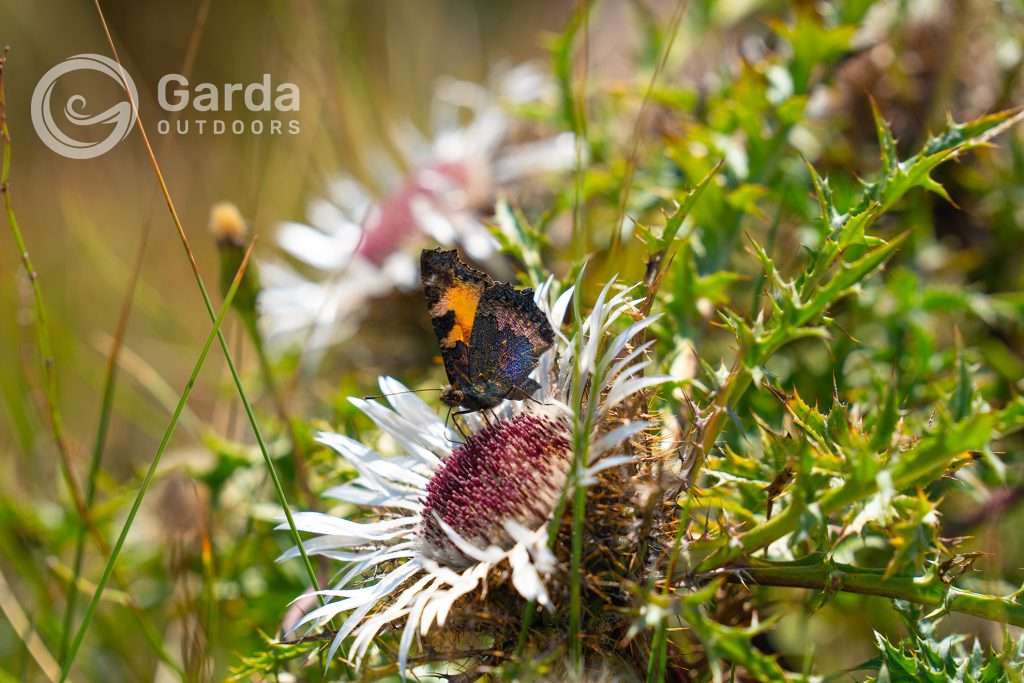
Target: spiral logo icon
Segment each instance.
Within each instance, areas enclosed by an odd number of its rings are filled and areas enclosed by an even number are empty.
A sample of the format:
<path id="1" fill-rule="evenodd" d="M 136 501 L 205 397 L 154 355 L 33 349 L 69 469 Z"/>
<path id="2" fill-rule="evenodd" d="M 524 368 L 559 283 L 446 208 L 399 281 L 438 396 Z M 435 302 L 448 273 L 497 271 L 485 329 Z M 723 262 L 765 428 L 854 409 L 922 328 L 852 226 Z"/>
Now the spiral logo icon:
<path id="1" fill-rule="evenodd" d="M 70 57 L 47 71 L 40 80 L 34 89 L 31 102 L 31 116 L 35 130 L 42 141 L 53 151 L 67 158 L 80 159 L 91 159 L 106 153 L 128 136 L 136 121 L 136 114 L 131 101 L 138 102 L 138 93 L 134 82 L 125 70 L 114 60 L 99 54 L 84 53 Z M 64 132 L 55 121 L 51 105 L 51 100 L 56 83 L 63 75 L 78 71 L 95 71 L 110 77 L 122 87 L 127 86 L 132 100 L 118 103 L 98 114 L 90 115 L 85 112 L 87 101 L 83 95 L 77 94 L 69 97 L 64 107 L 64 114 L 68 121 L 78 127 L 106 124 L 111 125 L 110 131 L 104 139 L 97 141 L 80 141 Z"/>

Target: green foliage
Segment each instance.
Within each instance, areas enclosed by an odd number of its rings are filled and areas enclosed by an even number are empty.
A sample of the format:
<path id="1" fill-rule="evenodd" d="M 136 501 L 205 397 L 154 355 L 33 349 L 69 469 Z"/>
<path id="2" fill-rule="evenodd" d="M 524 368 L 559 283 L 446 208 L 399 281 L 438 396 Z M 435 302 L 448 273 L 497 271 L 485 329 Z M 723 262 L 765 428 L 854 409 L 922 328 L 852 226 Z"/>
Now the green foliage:
<path id="1" fill-rule="evenodd" d="M 519 183 L 499 181 L 501 153 L 473 150 L 483 194 L 461 197 L 470 221 L 488 225 L 505 258 L 477 264 L 532 288 L 577 286 L 562 333 L 571 338 L 613 275 L 632 290 L 635 317 L 658 316 L 643 333 L 644 374 L 675 378 L 629 409 L 652 426 L 628 448 L 649 468 L 613 503 L 578 488 L 561 500 L 550 524 L 552 548 L 569 547 L 549 588 L 557 608 L 545 612 L 501 592 L 465 597 L 471 615 L 437 642 L 417 635 L 424 661 L 452 661 L 466 643 L 482 654 L 466 676 L 558 678 L 566 653 L 593 668 L 650 680 L 818 680 L 856 669 L 876 681 L 1022 681 L 1024 642 L 1008 628 L 1001 644 L 979 622 L 1024 628 L 1024 554 L 1019 533 L 1024 486 L 1024 301 L 1024 171 L 1020 71 L 1024 17 L 1011 3 L 965 3 L 997 42 L 985 61 L 967 52 L 951 61 L 914 2 L 748 3 L 702 0 L 686 4 L 678 40 L 655 3 L 579 3 L 563 32 L 547 40 L 552 97 L 528 103 L 504 102 L 511 148 L 534 134 L 573 136 L 578 167 L 559 175 L 547 167 Z M 380 631 L 362 672 L 326 655 L 329 630 L 285 642 L 277 637 L 288 602 L 314 583 L 331 584 L 352 564 L 274 562 L 292 540 L 272 531 L 283 510 L 313 509 L 357 521 L 376 513 L 316 495 L 355 476 L 353 468 L 313 441 L 326 428 L 385 451 L 392 446 L 347 399 L 378 392 L 372 378 L 387 374 L 432 391 L 442 380 L 421 299 L 398 290 L 358 301 L 369 316 L 312 371 L 306 348 L 273 356 L 258 326 L 260 282 L 254 271 L 235 288 L 234 310 L 256 359 L 195 390 L 204 397 L 190 408 L 165 388 L 191 367 L 175 368 L 162 344 L 154 358 L 124 362 L 134 380 L 108 414 L 127 453 L 96 473 L 90 527 L 66 494 L 29 486 L 65 447 L 61 414 L 77 429 L 88 419 L 59 404 L 55 371 L 62 335 L 47 330 L 53 282 L 28 276 L 27 303 L 8 277 L 10 319 L 33 318 L 38 355 L 16 331 L 0 337 L 28 363 L 0 369 L 12 438 L 0 445 L 22 454 L 0 499 L 0 553 L 43 644 L 84 643 L 74 678 L 150 678 L 156 658 L 190 673 L 208 656 L 217 675 L 235 680 L 395 678 L 400 628 Z M 580 471 L 588 462 L 601 382 L 575 377 L 572 445 Z M 155 397 L 190 429 L 172 466 L 133 459 L 140 440 L 158 440 L 171 461 L 173 423 L 152 422 L 157 407 L 138 396 Z M 147 529 L 131 528 L 150 483 L 201 510 L 186 532 L 170 531 L 180 511 L 160 498 Z M 167 324 L 157 287 L 149 287 L 146 312 L 160 322 L 138 336 L 186 345 L 187 335 Z M 595 43 L 624 32 L 622 14 L 637 23 L 631 53 L 608 59 Z M 224 243 L 219 254 L 224 293 L 241 260 L 243 246 Z M 603 513 L 630 521 L 627 531 L 588 542 Z M 98 594 L 113 575 L 107 544 L 114 539 L 127 583 Z M 77 591 L 88 605 L 89 632 L 67 628 Z M 29 650 L 0 630 L 0 678 L 7 679 L 7 653 Z M 236 427 L 247 417 L 266 432 L 256 443 Z M 100 373 L 77 369 L 73 378 L 90 390 Z M 47 423 L 55 423 L 57 452 L 43 451 Z M 5 143 L 3 180 L 20 172 Z M 181 655 L 161 642 L 165 631 L 184 641 Z M 412 163 L 399 191 L 422 182 Z M 599 380 L 617 358 L 606 357 L 594 369 Z M 26 240 L 8 211 L 19 252 Z M 225 407 L 239 391 L 245 414 Z M 626 578 L 592 562 L 633 570 Z M 520 636 L 502 641 L 492 623 Z M 76 540 L 87 559 L 70 560 Z"/>
<path id="2" fill-rule="evenodd" d="M 1008 637 L 1003 651 L 986 652 L 976 640 L 971 648 L 966 646 L 962 635 L 950 635 L 940 640 L 916 635 L 895 644 L 889 641 L 884 635 L 876 634 L 882 660 L 878 676 L 869 680 L 879 683 L 944 683 L 951 680 L 960 683 L 990 683 L 1020 681 L 1024 670 L 1024 646 Z"/>
<path id="3" fill-rule="evenodd" d="M 232 681 L 248 681 L 258 677 L 275 677 L 282 671 L 286 671 L 290 662 L 297 661 L 301 664 L 311 659 L 315 661 L 317 653 L 323 647 L 323 643 L 317 639 L 305 640 L 293 643 L 283 643 L 261 633 L 264 648 L 251 655 L 242 657 L 240 662 L 231 668 L 231 674 L 227 680 Z"/>

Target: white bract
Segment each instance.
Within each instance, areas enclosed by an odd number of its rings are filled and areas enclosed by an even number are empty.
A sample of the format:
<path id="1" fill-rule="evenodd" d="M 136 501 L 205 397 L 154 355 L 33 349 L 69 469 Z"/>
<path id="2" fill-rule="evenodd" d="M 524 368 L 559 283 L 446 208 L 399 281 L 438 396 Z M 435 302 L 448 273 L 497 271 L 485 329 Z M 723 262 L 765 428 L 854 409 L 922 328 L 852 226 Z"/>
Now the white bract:
<path id="1" fill-rule="evenodd" d="M 504 401 L 486 419 L 479 413 L 464 416 L 469 435 L 465 442 L 424 402 L 395 379 L 381 378 L 380 387 L 390 406 L 360 399 L 349 399 L 391 437 L 400 452 L 388 456 L 339 433 L 320 433 L 319 441 L 340 453 L 358 472 L 356 479 L 324 492 L 330 498 L 379 511 L 375 521 L 355 522 L 328 514 L 308 512 L 295 515 L 297 529 L 315 535 L 303 544 L 307 552 L 346 563 L 343 573 L 322 595 L 329 601 L 304 615 L 290 629 L 321 626 L 337 616 L 345 617 L 329 648 L 329 659 L 350 636 L 349 658 L 359 667 L 381 628 L 404 619 L 399 651 L 399 668 L 404 673 L 414 638 L 445 622 L 457 601 L 479 587 L 494 567 L 507 565 L 515 591 L 547 608 L 553 604 L 544 582 L 556 565 L 549 547 L 548 524 L 560 494 L 571 480 L 573 412 L 568 405 L 572 381 L 599 381 L 598 419 L 590 439 L 589 462 L 582 474 L 583 486 L 593 482 L 599 472 L 631 461 L 614 450 L 646 427 L 644 422 L 625 422 L 612 427 L 603 421 L 615 404 L 640 390 L 668 380 L 665 376 L 639 377 L 646 363 L 639 360 L 647 344 L 623 355 L 631 339 L 655 320 L 643 319 L 612 339 L 609 331 L 614 322 L 636 308 L 626 289 L 609 298 L 611 284 L 579 327 L 579 339 L 568 339 L 559 331 L 553 346 L 541 357 L 532 377 L 541 385 L 530 401 Z M 573 294 L 572 288 L 556 298 L 551 280 L 537 290 L 536 299 L 558 331 Z M 576 348 L 585 349 L 581 364 L 573 363 Z M 299 549 L 291 548 L 281 559 L 296 558 Z"/>

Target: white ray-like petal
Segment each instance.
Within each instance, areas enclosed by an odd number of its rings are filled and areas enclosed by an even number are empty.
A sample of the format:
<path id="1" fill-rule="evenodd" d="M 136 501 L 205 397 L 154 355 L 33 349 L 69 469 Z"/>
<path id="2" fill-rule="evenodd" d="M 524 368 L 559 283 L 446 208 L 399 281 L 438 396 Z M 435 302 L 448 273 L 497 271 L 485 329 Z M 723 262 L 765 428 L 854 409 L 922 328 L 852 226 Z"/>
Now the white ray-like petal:
<path id="1" fill-rule="evenodd" d="M 300 223 L 289 222 L 282 225 L 278 231 L 277 240 L 282 249 L 294 257 L 316 268 L 323 270 L 333 270 L 341 268 L 353 257 L 358 238 L 359 227 L 352 224 L 351 229 L 355 235 L 353 239 L 343 242 L 335 236 Z"/>
<path id="2" fill-rule="evenodd" d="M 298 512 L 293 514 L 293 520 L 297 529 L 305 532 L 326 535 L 349 536 L 360 538 L 364 538 L 368 541 L 377 541 L 390 539 L 406 533 L 406 529 L 418 522 L 418 516 L 412 516 L 365 523 L 355 522 L 324 513 L 316 512 Z M 285 530 L 290 528 L 288 522 L 283 522 L 274 527 L 279 530 Z"/>
<path id="3" fill-rule="evenodd" d="M 628 354 L 615 362 L 606 376 L 606 384 L 614 384 L 622 372 L 630 367 L 637 358 L 643 354 L 654 345 L 655 341 L 651 340 L 640 345 L 634 349 Z"/>
<path id="4" fill-rule="evenodd" d="M 330 181 L 327 185 L 327 195 L 340 209 L 344 211 L 348 219 L 357 224 L 362 225 L 369 209 L 372 205 L 373 201 L 369 193 L 365 187 L 350 177 L 341 176 Z"/>
<path id="5" fill-rule="evenodd" d="M 602 289 L 594 305 L 592 312 L 586 319 L 580 332 L 584 334 L 584 346 L 579 359 L 579 373 L 584 374 L 590 374 L 594 373 L 598 347 L 601 340 L 600 332 L 602 325 L 607 296 L 615 281 L 614 276 Z"/>
<path id="6" fill-rule="evenodd" d="M 575 291 L 575 286 L 570 286 L 566 291 L 560 294 L 553 306 L 549 317 L 553 327 L 556 331 L 560 329 L 565 318 L 566 313 L 571 302 Z"/>
<path id="7" fill-rule="evenodd" d="M 433 468 L 440 463 L 434 451 L 436 444 L 424 438 L 424 431 L 416 426 L 400 415 L 373 401 L 369 401 L 350 396 L 349 401 L 369 417 L 380 427 L 395 439 L 410 455 L 414 455 L 420 458 L 427 464 Z M 397 480 L 417 486 L 425 486 L 426 482 L 421 476 L 414 479 L 391 477 Z"/>
<path id="8" fill-rule="evenodd" d="M 436 583 L 436 579 L 429 575 L 424 575 L 403 591 L 388 608 L 365 623 L 358 631 L 358 636 L 350 650 L 350 654 L 355 658 L 361 658 L 363 649 L 362 642 L 368 643 L 384 625 L 401 617 L 408 613 L 407 605 L 425 594 L 429 595 L 436 586 L 427 587 L 432 582 Z"/>
<path id="9" fill-rule="evenodd" d="M 400 639 L 399 652 L 399 670 L 403 672 L 406 671 L 409 653 L 413 638 L 419 626 L 419 619 L 426 604 L 431 596 L 431 592 L 423 592 L 417 599 L 409 613 Z"/>
<path id="10" fill-rule="evenodd" d="M 418 491 L 425 489 L 428 477 L 407 467 L 397 457 L 383 457 L 364 445 L 341 435 L 329 435 L 320 441 L 338 450 L 365 476 L 370 475 L 374 486 L 387 491 L 396 489 L 402 491 L 404 485 Z M 382 418 L 378 423 L 387 422 L 388 418 L 380 413 L 392 413 L 381 406 L 350 397 L 352 404 L 359 402 L 365 405 L 364 410 L 369 416 L 372 412 Z M 423 448 L 412 443 L 407 439 L 398 439 L 411 451 L 415 452 L 421 461 L 430 468 L 431 459 L 423 454 Z"/>
<path id="11" fill-rule="evenodd" d="M 360 486 L 353 482 L 324 490 L 322 497 L 331 498 L 355 505 L 367 507 L 396 508 L 418 512 L 422 506 L 418 501 L 421 494 L 396 495 L 387 494 Z"/>
<path id="12" fill-rule="evenodd" d="M 443 426 L 435 411 L 430 408 L 418 395 L 397 379 L 389 376 L 381 376 L 378 381 L 378 385 L 382 393 L 388 400 L 394 411 L 405 418 L 411 423 L 424 427 Z"/>
<path id="13" fill-rule="evenodd" d="M 434 517 L 436 522 L 445 533 L 447 537 L 456 547 L 463 554 L 477 562 L 491 564 L 495 564 L 501 561 L 503 553 L 500 548 L 493 546 L 483 549 L 478 548 L 464 538 L 460 535 L 438 515 L 435 513 Z"/>
<path id="14" fill-rule="evenodd" d="M 438 243 L 447 246 L 454 244 L 457 237 L 457 233 L 452 223 L 442 210 L 438 209 L 435 204 L 424 195 L 419 195 L 409 203 L 413 217 L 421 228 Z M 430 175 L 424 172 L 421 176 L 421 182 L 427 184 L 430 180 L 435 178 L 450 185 L 449 181 L 439 174 Z M 444 186 L 436 186 L 431 189 L 435 192 L 444 192 Z"/>
<path id="15" fill-rule="evenodd" d="M 389 549 L 396 550 L 408 547 L 407 543 L 400 542 L 382 547 L 375 546 L 372 550 L 362 548 L 366 543 L 350 536 L 336 535 L 322 535 L 303 541 L 303 547 L 309 555 L 332 553 L 331 557 L 340 561 L 349 562 L 357 562 L 374 556 Z M 293 546 L 276 557 L 276 563 L 299 557 L 300 553 L 297 546 Z"/>
<path id="16" fill-rule="evenodd" d="M 591 453 L 600 454 L 618 445 L 622 442 L 643 431 L 649 427 L 650 423 L 646 421 L 635 421 L 620 426 L 608 432 L 602 436 L 595 442 L 591 448 Z"/>
<path id="17" fill-rule="evenodd" d="M 488 563 L 481 563 L 467 568 L 460 574 L 450 573 L 445 575 L 444 582 L 450 587 L 446 590 L 438 593 L 425 609 L 421 624 L 421 632 L 424 636 L 435 619 L 439 626 L 443 626 L 451 609 L 459 598 L 475 590 L 485 578 L 491 567 Z"/>
<path id="18" fill-rule="evenodd" d="M 634 456 L 628 455 L 616 455 L 601 458 L 598 462 L 587 467 L 585 471 L 585 476 L 592 477 L 601 472 L 609 469 L 634 462 L 635 460 Z"/>
<path id="19" fill-rule="evenodd" d="M 635 336 L 655 322 L 660 316 L 655 315 L 645 318 L 632 324 L 625 330 L 616 336 L 614 340 L 609 344 L 602 357 L 599 367 L 601 372 L 606 371 L 626 346 Z"/>
<path id="20" fill-rule="evenodd" d="M 631 395 L 641 390 L 667 382 L 673 381 L 673 377 L 666 375 L 661 375 L 657 376 L 635 378 L 617 383 L 613 386 L 603 406 L 603 411 L 606 412 Z"/>
<path id="21" fill-rule="evenodd" d="M 614 387 L 630 380 L 633 376 L 641 373 L 654 362 L 651 360 L 646 360 L 640 362 L 634 363 L 625 369 L 616 377 L 614 382 L 610 382 L 609 384 Z"/>
<path id="22" fill-rule="evenodd" d="M 337 579 L 334 584 L 334 590 L 341 590 L 358 576 L 364 574 L 369 569 L 383 563 L 397 559 L 412 558 L 417 556 L 417 551 L 411 548 L 407 548 L 399 550 L 394 549 L 388 552 L 384 552 L 387 547 L 381 549 L 380 553 L 368 558 L 352 563 L 342 576 Z"/>
<path id="23" fill-rule="evenodd" d="M 353 611 L 347 618 L 339 629 L 334 641 L 332 643 L 332 648 L 337 649 L 334 644 L 340 645 L 360 624 L 372 608 L 376 606 L 375 604 L 368 604 Z M 426 576 L 415 583 L 414 587 L 421 587 L 429 581 L 430 577 Z M 329 662 L 333 655 L 329 655 L 328 660 Z"/>
<path id="24" fill-rule="evenodd" d="M 334 450 L 340 454 L 351 464 L 356 468 L 360 475 L 359 481 L 361 485 L 386 493 L 405 494 L 408 490 L 397 486 L 375 473 L 367 464 L 380 458 L 372 449 L 344 435 L 327 432 L 318 432 L 315 437 L 316 441 Z"/>
<path id="25" fill-rule="evenodd" d="M 374 605 L 421 569 L 422 565 L 415 558 L 401 565 L 376 583 L 351 591 L 329 590 L 321 590 L 316 593 L 326 597 L 341 597 L 342 599 L 330 602 L 309 612 L 293 627 L 292 631 L 305 624 L 313 622 L 325 622 L 342 612 L 367 605 Z"/>
<path id="26" fill-rule="evenodd" d="M 509 554 L 508 558 L 512 571 L 512 579 L 513 585 L 520 594 L 528 600 L 535 600 L 544 607 L 550 607 L 550 599 L 545 589 L 544 584 L 530 560 L 529 554 L 526 548 L 517 543 Z"/>
<path id="27" fill-rule="evenodd" d="M 576 165 L 576 141 L 572 133 L 564 133 L 555 137 L 510 147 L 495 162 L 495 179 L 500 183 L 506 183 L 527 175 L 565 171 Z"/>

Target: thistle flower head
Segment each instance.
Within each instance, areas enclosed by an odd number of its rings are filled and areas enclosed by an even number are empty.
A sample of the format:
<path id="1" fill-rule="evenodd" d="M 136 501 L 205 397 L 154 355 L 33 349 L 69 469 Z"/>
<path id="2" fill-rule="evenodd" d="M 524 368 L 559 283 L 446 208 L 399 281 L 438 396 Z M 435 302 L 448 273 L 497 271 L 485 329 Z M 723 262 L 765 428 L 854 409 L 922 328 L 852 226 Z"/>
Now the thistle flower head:
<path id="1" fill-rule="evenodd" d="M 427 485 L 422 511 L 421 550 L 426 556 L 452 567 L 473 561 L 452 544 L 444 526 L 479 548 L 490 543 L 507 550 L 516 543 L 503 526 L 505 521 L 511 521 L 525 528 L 538 528 L 549 519 L 565 482 L 571 460 L 571 428 L 564 416 L 537 412 L 524 412 L 489 426 L 467 438 L 438 469 Z"/>
<path id="2" fill-rule="evenodd" d="M 326 491 L 325 496 L 378 511 L 374 521 L 357 522 L 323 513 L 298 513 L 294 519 L 299 530 L 315 535 L 303 544 L 307 552 L 347 563 L 332 587 L 320 592 L 329 602 L 307 613 L 292 628 L 320 625 L 339 615 L 346 616 L 328 651 L 331 657 L 351 635 L 350 658 L 359 665 L 379 631 L 392 622 L 403 622 L 398 665 L 404 672 L 415 637 L 426 635 L 434 625 L 441 626 L 486 581 L 490 589 L 507 581 L 518 595 L 549 608 L 555 606 L 547 585 L 558 565 L 549 545 L 549 527 L 561 496 L 572 486 L 589 486 L 601 471 L 631 462 L 631 458 L 612 451 L 645 427 L 645 422 L 612 420 L 617 405 L 638 391 L 664 381 L 666 377 L 642 377 L 644 344 L 625 354 L 629 342 L 653 320 L 635 322 L 613 338 L 608 331 L 635 306 L 626 289 L 612 297 L 609 285 L 571 339 L 558 333 L 554 346 L 541 357 L 532 377 L 539 387 L 530 401 L 505 401 L 493 411 L 465 415 L 466 439 L 447 426 L 429 406 L 394 379 L 384 378 L 379 383 L 391 406 L 363 399 L 349 399 L 391 437 L 401 452 L 386 456 L 347 436 L 321 432 L 318 440 L 339 452 L 359 473 L 354 480 Z M 537 288 L 536 299 L 558 330 L 573 295 L 572 289 L 555 298 L 551 280 Z M 584 468 L 575 474 L 573 445 L 581 434 L 588 445 Z M 584 406 L 569 406 L 584 384 L 595 398 Z M 292 548 L 281 559 L 298 556 L 298 548 Z"/>

